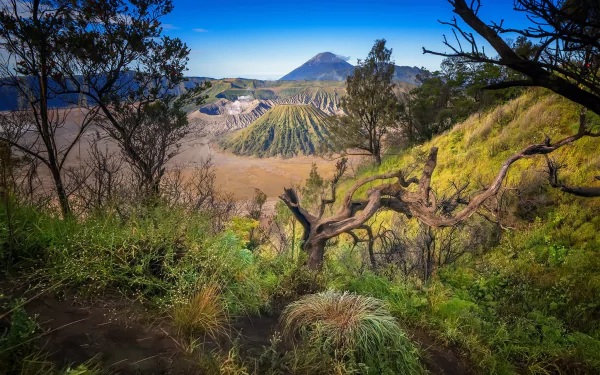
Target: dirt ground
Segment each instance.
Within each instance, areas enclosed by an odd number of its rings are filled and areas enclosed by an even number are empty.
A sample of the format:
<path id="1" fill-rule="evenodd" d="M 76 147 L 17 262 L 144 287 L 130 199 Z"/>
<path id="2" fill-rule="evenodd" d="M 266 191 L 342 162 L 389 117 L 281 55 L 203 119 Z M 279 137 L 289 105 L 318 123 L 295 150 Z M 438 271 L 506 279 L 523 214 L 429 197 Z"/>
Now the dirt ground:
<path id="1" fill-rule="evenodd" d="M 267 212 L 271 211 L 278 200 L 278 196 L 282 194 L 284 188 L 303 183 L 308 177 L 313 163 L 316 163 L 322 177 L 329 178 L 335 170 L 335 161 L 313 156 L 300 156 L 288 159 L 280 158 L 263 158 L 238 156 L 224 151 L 202 139 L 190 142 L 183 146 L 184 151 L 173 159 L 171 164 L 184 166 L 191 171 L 194 164 L 210 156 L 215 164 L 217 187 L 233 193 L 237 199 L 249 199 L 253 197 L 256 188 L 262 190 L 267 196 L 267 202 L 266 206 Z"/>
<path id="2" fill-rule="evenodd" d="M 49 359 L 62 367 L 77 365 L 94 358 L 100 362 L 105 369 L 115 374 L 132 375 L 137 374 L 160 375 L 198 374 L 196 360 L 187 353 L 174 328 L 168 324 L 168 319 L 146 310 L 137 303 L 118 295 L 108 295 L 93 302 L 78 300 L 73 293 L 56 294 L 48 293 L 28 301 L 25 307 L 28 314 L 35 317 L 42 330 L 36 344 L 49 354 Z M 473 374 L 455 349 L 441 344 L 425 331 L 417 328 L 409 328 L 408 333 L 412 340 L 419 345 L 424 355 L 424 363 L 430 374 L 443 375 Z M 237 339 L 241 353 L 259 355 L 270 343 L 270 337 L 278 327 L 278 312 L 256 316 L 246 316 L 235 319 L 231 326 L 231 336 Z M 5 297 L 21 291 L 2 282 L 0 291 Z M 210 350 L 218 346 L 210 341 L 204 344 Z M 225 349 L 232 343 L 220 343 Z"/>

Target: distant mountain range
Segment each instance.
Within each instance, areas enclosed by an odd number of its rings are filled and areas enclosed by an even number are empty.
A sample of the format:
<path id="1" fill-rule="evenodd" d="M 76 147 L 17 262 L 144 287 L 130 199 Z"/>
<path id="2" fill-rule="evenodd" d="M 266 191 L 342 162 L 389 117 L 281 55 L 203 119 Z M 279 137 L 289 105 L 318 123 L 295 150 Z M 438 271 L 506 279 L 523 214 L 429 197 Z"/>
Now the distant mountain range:
<path id="1" fill-rule="evenodd" d="M 311 81 L 333 80 L 334 81 L 345 81 L 347 76 L 352 74 L 355 67 L 343 59 L 330 52 L 324 52 L 318 54 L 310 59 L 305 63 L 291 72 L 281 78 L 280 81 L 304 80 Z M 418 85 L 417 75 L 423 72 L 418 67 L 401 66 L 395 65 L 395 75 L 394 79 L 397 81 Z"/>
<path id="2" fill-rule="evenodd" d="M 21 108 L 27 108 L 27 100 L 23 97 L 18 89 L 13 86 L 13 80 L 6 78 L 0 78 L 0 111 L 15 110 Z M 88 99 L 84 96 L 76 93 L 51 95 L 50 93 L 48 103 L 49 107 L 54 108 L 63 108 L 82 104 L 82 102 L 88 103 Z M 207 77 L 187 77 L 187 81 L 183 82 L 172 90 L 174 94 L 179 95 L 195 85 L 211 79 Z M 33 77 L 18 77 L 22 82 L 26 82 L 29 90 L 34 97 L 39 97 L 39 87 L 37 79 Z M 123 95 L 126 95 L 129 89 L 136 90 L 137 88 L 133 80 L 134 72 L 127 71 L 121 74 L 120 82 L 132 82 L 132 85 L 126 85 L 122 89 Z M 61 92 L 60 87 L 57 82 L 50 80 L 49 82 L 50 92 Z M 76 88 L 75 82 L 67 82 L 69 88 L 75 90 Z M 79 76 L 75 79 L 81 84 L 83 79 Z M 98 81 L 103 82 L 104 76 L 98 76 Z"/>

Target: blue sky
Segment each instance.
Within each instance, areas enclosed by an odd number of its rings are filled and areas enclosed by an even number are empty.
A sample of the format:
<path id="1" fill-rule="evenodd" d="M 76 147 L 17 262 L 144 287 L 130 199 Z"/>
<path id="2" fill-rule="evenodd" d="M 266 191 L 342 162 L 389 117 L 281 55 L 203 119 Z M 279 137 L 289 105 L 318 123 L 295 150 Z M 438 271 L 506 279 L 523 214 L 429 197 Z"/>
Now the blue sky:
<path id="1" fill-rule="evenodd" d="M 396 64 L 423 67 L 434 70 L 438 68 L 442 58 L 422 53 L 422 46 L 435 50 L 443 50 L 442 34 L 451 34 L 450 27 L 438 24 L 437 19 L 449 20 L 452 16 L 451 6 L 444 0 L 356 0 L 336 1 L 328 0 L 266 1 L 232 0 L 222 1 L 174 0 L 174 11 L 163 19 L 165 34 L 181 38 L 192 49 L 188 74 L 196 76 L 225 77 L 242 77 L 264 79 L 277 79 L 294 69 L 319 52 L 329 51 L 350 58 L 349 63 L 356 64 L 356 58 L 364 58 L 368 53 L 375 39 L 385 38 L 392 49 Z M 512 0 L 482 0 L 481 16 L 485 21 L 505 19 L 511 25 L 522 23 L 522 16 L 512 10 Z"/>

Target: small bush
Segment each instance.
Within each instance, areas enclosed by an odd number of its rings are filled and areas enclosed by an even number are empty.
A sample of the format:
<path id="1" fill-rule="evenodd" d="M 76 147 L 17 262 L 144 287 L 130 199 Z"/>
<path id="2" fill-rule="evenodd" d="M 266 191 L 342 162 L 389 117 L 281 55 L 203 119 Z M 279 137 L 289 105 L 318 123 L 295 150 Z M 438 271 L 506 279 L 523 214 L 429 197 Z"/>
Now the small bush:
<path id="1" fill-rule="evenodd" d="M 275 290 L 273 298 L 283 301 L 291 301 L 297 299 L 301 296 L 316 293 L 322 291 L 324 288 L 324 281 L 322 276 L 320 273 L 311 271 L 303 264 L 299 262 L 291 268 L 287 269 L 280 279 L 278 288 Z"/>
<path id="2" fill-rule="evenodd" d="M 12 312 L 7 319 L 3 318 L 0 322 L 3 326 L 0 326 L 0 368 L 9 369 L 21 366 L 20 362 L 23 358 L 27 358 L 34 350 L 33 342 L 38 332 L 38 326 L 34 319 L 27 314 L 23 307 L 23 300 L 17 300 L 3 306 L 7 310 Z"/>
<path id="3" fill-rule="evenodd" d="M 167 311 L 196 293 L 198 285 L 219 284 L 222 297 L 231 315 L 256 313 L 267 305 L 269 297 L 263 289 L 262 274 L 255 255 L 243 248 L 243 241 L 230 231 L 215 233 L 210 230 L 209 222 L 202 214 L 164 207 L 159 205 L 137 215 L 132 215 L 125 219 L 108 212 L 91 216 L 79 221 L 61 219 L 25 206 L 16 206 L 13 215 L 13 235 L 14 259 L 18 268 L 34 270 L 25 275 L 32 284 L 60 284 L 59 288 L 75 288 L 81 297 L 93 297 L 100 296 L 109 290 L 116 290 L 129 297 L 145 302 L 149 302 L 160 310 Z M 0 228 L 0 245 L 6 246 L 8 241 L 5 228 Z"/>

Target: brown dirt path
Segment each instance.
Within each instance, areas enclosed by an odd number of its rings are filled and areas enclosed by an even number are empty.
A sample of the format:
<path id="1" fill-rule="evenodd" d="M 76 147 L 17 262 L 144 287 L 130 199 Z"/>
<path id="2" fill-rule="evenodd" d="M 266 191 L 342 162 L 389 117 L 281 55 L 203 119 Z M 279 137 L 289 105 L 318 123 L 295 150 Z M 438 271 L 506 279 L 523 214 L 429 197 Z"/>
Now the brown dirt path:
<path id="1" fill-rule="evenodd" d="M 465 359 L 460 357 L 457 351 L 436 341 L 434 337 L 425 330 L 418 328 L 409 328 L 407 332 L 412 341 L 417 343 L 426 356 L 422 359 L 426 368 L 431 374 L 442 375 L 475 375 L 476 373 L 469 366 Z"/>
<path id="2" fill-rule="evenodd" d="M 121 374 L 186 374 L 190 364 L 182 357 L 177 343 L 168 332 L 168 327 L 142 318 L 140 313 L 131 308 L 131 301 L 112 299 L 108 302 L 90 307 L 81 304 L 69 297 L 59 299 L 53 296 L 44 296 L 29 303 L 25 310 L 32 316 L 36 316 L 36 320 L 46 333 L 38 341 L 39 346 L 49 353 L 49 359 L 62 366 L 82 363 L 94 357 L 98 358 L 106 369 Z"/>
<path id="3" fill-rule="evenodd" d="M 152 321 L 147 318 L 150 314 L 131 301 L 116 296 L 104 298 L 101 303 L 96 302 L 93 306 L 79 302 L 71 295 L 59 297 L 52 295 L 44 295 L 26 304 L 26 310 L 31 316 L 35 316 L 44 333 L 38 340 L 39 346 L 49 354 L 49 359 L 61 366 L 83 363 L 92 358 L 97 358 L 107 370 L 119 374 L 174 374 L 196 374 L 194 363 L 182 350 L 171 327 L 157 319 Z M 426 369 L 432 374 L 439 375 L 475 374 L 454 350 L 437 342 L 426 331 L 418 329 L 408 329 L 409 335 L 421 348 L 426 355 L 424 362 Z M 260 354 L 262 348 L 269 345 L 271 334 L 277 329 L 278 319 L 277 314 L 252 317 L 243 317 L 236 320 L 232 326 L 243 352 L 255 355 Z"/>

